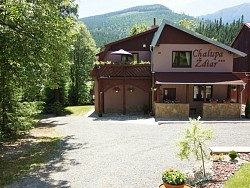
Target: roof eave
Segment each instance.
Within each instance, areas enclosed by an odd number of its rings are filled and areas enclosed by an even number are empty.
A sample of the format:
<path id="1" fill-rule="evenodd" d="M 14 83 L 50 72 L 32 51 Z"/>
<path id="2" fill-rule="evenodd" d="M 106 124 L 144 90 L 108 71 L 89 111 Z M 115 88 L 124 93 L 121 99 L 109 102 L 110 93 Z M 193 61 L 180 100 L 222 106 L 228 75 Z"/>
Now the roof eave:
<path id="1" fill-rule="evenodd" d="M 152 41 L 151 46 L 155 47 L 156 46 L 162 32 L 165 26 L 165 25 L 169 25 L 173 27 L 191 35 L 205 41 L 218 47 L 228 51 L 236 55 L 235 58 L 240 57 L 244 57 L 248 55 L 244 53 L 231 47 L 221 43 L 213 40 L 209 38 L 198 33 L 194 32 L 190 30 L 188 30 L 178 25 L 168 21 L 164 20 L 163 19 L 162 23 L 157 31 L 154 36 Z"/>

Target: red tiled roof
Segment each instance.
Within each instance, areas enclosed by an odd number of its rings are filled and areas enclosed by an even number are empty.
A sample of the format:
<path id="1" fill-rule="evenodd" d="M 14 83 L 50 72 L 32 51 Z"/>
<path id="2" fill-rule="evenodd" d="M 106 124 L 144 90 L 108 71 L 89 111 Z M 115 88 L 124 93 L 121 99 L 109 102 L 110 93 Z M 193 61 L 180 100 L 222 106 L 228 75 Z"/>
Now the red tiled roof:
<path id="1" fill-rule="evenodd" d="M 212 84 L 227 84 L 238 85 L 242 85 L 244 82 L 233 74 L 231 73 L 223 73 L 197 72 L 161 72 L 159 73 L 155 73 L 155 78 L 156 84 Z"/>

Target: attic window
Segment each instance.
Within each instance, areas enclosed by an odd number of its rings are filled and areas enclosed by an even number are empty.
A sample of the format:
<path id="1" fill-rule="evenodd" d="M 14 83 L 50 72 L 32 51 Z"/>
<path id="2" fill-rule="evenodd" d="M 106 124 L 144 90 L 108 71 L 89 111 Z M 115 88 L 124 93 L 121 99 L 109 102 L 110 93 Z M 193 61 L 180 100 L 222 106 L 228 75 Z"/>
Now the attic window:
<path id="1" fill-rule="evenodd" d="M 190 51 L 173 51 L 172 54 L 172 67 L 179 68 L 186 68 L 191 67 L 191 56 L 192 52 Z"/>

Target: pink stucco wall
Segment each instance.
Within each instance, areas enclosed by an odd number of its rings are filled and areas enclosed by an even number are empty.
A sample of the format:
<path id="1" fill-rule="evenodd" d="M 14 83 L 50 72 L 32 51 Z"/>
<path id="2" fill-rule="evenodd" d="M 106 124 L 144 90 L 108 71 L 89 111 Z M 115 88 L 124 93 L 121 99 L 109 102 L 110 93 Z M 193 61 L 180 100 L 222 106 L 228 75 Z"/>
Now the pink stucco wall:
<path id="1" fill-rule="evenodd" d="M 225 50 L 210 44 L 161 44 L 155 47 L 153 53 L 153 71 L 156 72 L 232 72 L 233 68 L 233 55 L 229 53 L 229 52 Z M 192 68 L 172 68 L 172 51 L 192 51 Z M 211 57 L 211 53 L 213 53 L 215 57 Z"/>
<path id="2" fill-rule="evenodd" d="M 151 61 L 151 55 L 150 51 L 128 51 L 131 53 L 138 53 L 139 55 L 139 62 L 142 61 Z M 113 51 L 108 51 L 105 57 L 104 56 L 104 61 L 108 61 L 117 62 L 117 63 L 121 62 L 121 55 L 115 55 L 111 54 L 112 52 Z"/>

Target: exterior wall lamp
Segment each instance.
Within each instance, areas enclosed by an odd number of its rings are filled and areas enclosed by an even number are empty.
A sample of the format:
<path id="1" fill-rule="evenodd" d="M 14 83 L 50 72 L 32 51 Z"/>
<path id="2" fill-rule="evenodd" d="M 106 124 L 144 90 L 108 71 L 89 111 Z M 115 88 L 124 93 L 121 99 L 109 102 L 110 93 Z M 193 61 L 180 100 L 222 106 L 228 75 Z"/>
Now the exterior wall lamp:
<path id="1" fill-rule="evenodd" d="M 130 86 L 127 90 L 132 93 L 133 92 L 135 91 L 135 88 L 131 87 Z"/>
<path id="2" fill-rule="evenodd" d="M 120 88 L 118 87 L 114 87 L 113 89 L 117 94 L 120 90 Z"/>

